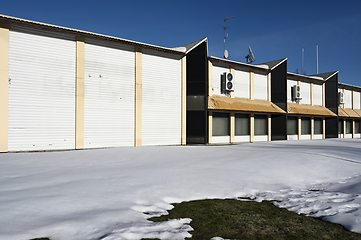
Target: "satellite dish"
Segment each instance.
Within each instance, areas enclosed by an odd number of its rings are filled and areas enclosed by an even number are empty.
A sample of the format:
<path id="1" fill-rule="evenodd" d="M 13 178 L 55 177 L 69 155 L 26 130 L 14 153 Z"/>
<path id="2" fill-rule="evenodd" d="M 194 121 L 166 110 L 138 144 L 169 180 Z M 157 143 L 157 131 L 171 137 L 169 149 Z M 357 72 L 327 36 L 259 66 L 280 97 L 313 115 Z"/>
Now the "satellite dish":
<path id="1" fill-rule="evenodd" d="M 229 57 L 228 50 L 224 50 L 224 58 L 227 59 Z"/>
<path id="2" fill-rule="evenodd" d="M 246 62 L 249 63 L 251 63 L 255 61 L 256 60 L 254 55 L 250 46 L 248 48 L 248 55 L 244 58 L 246 58 Z"/>

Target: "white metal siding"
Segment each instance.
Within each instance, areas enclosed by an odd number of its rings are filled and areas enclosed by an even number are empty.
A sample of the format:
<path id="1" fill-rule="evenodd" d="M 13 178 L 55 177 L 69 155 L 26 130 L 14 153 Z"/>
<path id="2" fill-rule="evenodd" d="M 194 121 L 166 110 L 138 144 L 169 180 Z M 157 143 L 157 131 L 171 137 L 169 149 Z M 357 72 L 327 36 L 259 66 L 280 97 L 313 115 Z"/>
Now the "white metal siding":
<path id="1" fill-rule="evenodd" d="M 234 138 L 234 142 L 250 142 L 250 136 L 248 135 L 246 136 L 235 136 Z"/>
<path id="2" fill-rule="evenodd" d="M 267 79 L 267 75 L 262 74 L 254 73 L 254 99 L 258 99 L 267 100 L 268 98 L 268 94 L 267 87 L 268 83 Z"/>
<path id="3" fill-rule="evenodd" d="M 301 135 L 301 140 L 307 140 L 311 139 L 311 135 L 309 134 L 304 134 L 306 135 Z"/>
<path id="4" fill-rule="evenodd" d="M 230 143 L 230 136 L 212 136 L 212 144 L 228 143 Z"/>
<path id="5" fill-rule="evenodd" d="M 297 85 L 297 81 L 295 80 L 288 79 L 287 82 L 287 100 L 288 102 L 292 102 L 292 87 L 295 85 Z"/>
<path id="6" fill-rule="evenodd" d="M 254 142 L 267 141 L 268 141 L 268 135 L 256 135 L 258 136 L 254 136 Z"/>
<path id="7" fill-rule="evenodd" d="M 225 72 L 229 72 L 229 69 L 223 67 L 213 66 L 212 69 L 212 91 L 213 95 L 222 95 L 221 90 L 221 86 L 220 88 L 221 82 L 221 74 L 223 74 Z M 236 84 L 235 87 L 237 87 Z"/>
<path id="8" fill-rule="evenodd" d="M 118 44 L 104 46 L 87 43 L 85 45 L 85 54 L 84 69 L 85 73 L 84 82 L 84 148 L 91 148 L 125 146 L 134 146 L 134 109 L 135 63 L 135 58 L 134 47 Z"/>
<path id="9" fill-rule="evenodd" d="M 235 87 L 234 91 L 235 97 L 244 98 L 250 98 L 250 81 L 249 72 L 247 71 L 235 70 L 234 74 L 235 82 Z"/>
<path id="10" fill-rule="evenodd" d="M 322 93 L 323 93 L 322 89 L 322 85 L 320 84 L 313 84 L 314 88 L 313 95 L 314 93 L 313 103 L 314 105 L 318 105 L 322 106 L 322 98 L 323 100 Z"/>
<path id="11" fill-rule="evenodd" d="M 355 90 L 354 95 L 354 109 L 360 109 L 360 92 L 356 92 Z"/>
<path id="12" fill-rule="evenodd" d="M 153 50 L 144 50 L 142 58 L 142 131 L 142 145 L 166 145 L 181 144 L 181 61 L 179 55 L 161 53 Z"/>
<path id="13" fill-rule="evenodd" d="M 310 93 L 310 83 L 308 82 L 301 82 L 301 94 L 302 100 L 301 98 L 301 103 L 305 104 L 309 104 L 311 103 L 310 98 L 311 94 Z"/>
<path id="14" fill-rule="evenodd" d="M 313 139 L 323 139 L 323 134 L 315 134 L 313 137 Z"/>
<path id="15" fill-rule="evenodd" d="M 75 149 L 75 74 L 76 46 L 75 41 L 66 40 L 56 37 L 42 36 L 24 32 L 10 31 L 9 54 L 9 76 L 10 80 L 9 89 L 9 106 L 8 147 L 9 151 L 45 150 L 62 149 Z"/>
<path id="16" fill-rule="evenodd" d="M 298 135 L 287 135 L 287 140 L 298 140 Z"/>
<path id="17" fill-rule="evenodd" d="M 345 90 L 344 95 L 344 99 L 345 103 L 344 107 L 347 108 L 352 108 L 352 91 L 350 90 Z"/>

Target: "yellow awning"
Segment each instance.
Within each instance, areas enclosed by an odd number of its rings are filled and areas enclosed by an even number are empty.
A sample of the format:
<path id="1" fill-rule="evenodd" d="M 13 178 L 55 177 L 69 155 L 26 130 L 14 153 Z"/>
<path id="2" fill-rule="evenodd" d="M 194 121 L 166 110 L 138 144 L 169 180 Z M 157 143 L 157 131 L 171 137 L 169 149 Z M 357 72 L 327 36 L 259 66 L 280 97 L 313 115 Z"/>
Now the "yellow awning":
<path id="1" fill-rule="evenodd" d="M 346 117 L 356 118 L 360 118 L 361 117 L 355 110 L 346 108 L 340 108 L 338 109 L 339 115 L 339 116 Z M 339 113 L 342 112 L 341 114 Z"/>
<path id="2" fill-rule="evenodd" d="M 338 108 L 338 116 L 343 117 L 349 117 L 347 114 L 342 108 Z"/>
<path id="3" fill-rule="evenodd" d="M 303 104 L 291 103 L 287 103 L 288 107 L 287 106 L 288 112 L 288 113 L 293 114 L 307 115 L 324 116 L 337 116 L 334 113 L 325 107 L 321 106 L 315 106 Z"/>
<path id="4" fill-rule="evenodd" d="M 283 110 L 271 102 L 270 101 L 262 100 L 253 100 L 241 98 L 233 98 L 222 96 L 209 96 L 208 99 L 208 109 L 221 110 L 241 111 L 250 112 L 276 113 L 285 113 Z"/>
<path id="5" fill-rule="evenodd" d="M 361 109 L 353 109 L 357 114 L 361 117 Z"/>

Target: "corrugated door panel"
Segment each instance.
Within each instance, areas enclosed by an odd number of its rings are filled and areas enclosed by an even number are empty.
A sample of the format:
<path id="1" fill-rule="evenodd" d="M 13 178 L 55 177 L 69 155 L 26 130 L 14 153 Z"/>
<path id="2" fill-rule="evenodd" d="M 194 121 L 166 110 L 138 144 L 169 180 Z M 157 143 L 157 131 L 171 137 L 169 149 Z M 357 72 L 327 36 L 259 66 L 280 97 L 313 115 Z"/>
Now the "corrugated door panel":
<path id="1" fill-rule="evenodd" d="M 314 88 L 313 95 L 314 93 L 313 104 L 316 105 L 320 105 L 321 107 L 322 103 L 322 85 L 320 84 L 314 84 L 316 83 L 313 84 Z"/>
<path id="2" fill-rule="evenodd" d="M 350 90 L 345 90 L 344 95 L 344 99 L 345 103 L 344 107 L 347 108 L 352 108 L 352 91 Z"/>
<path id="3" fill-rule="evenodd" d="M 310 98 L 310 83 L 308 82 L 301 82 L 301 98 L 302 96 L 301 103 L 304 104 L 309 104 L 311 103 Z"/>
<path id="4" fill-rule="evenodd" d="M 10 80 L 9 89 L 9 112 L 8 141 L 9 151 L 47 150 L 60 149 L 75 149 L 75 76 L 76 46 L 75 41 L 73 41 L 47 36 L 43 36 L 14 31 L 10 31 L 9 56 L 9 76 Z"/>
<path id="5" fill-rule="evenodd" d="M 222 95 L 221 90 L 221 74 L 223 74 L 225 72 L 229 72 L 229 69 L 222 67 L 217 66 L 213 66 L 212 69 L 212 93 L 215 95 Z M 236 85 L 235 86 L 236 88 Z"/>
<path id="6" fill-rule="evenodd" d="M 295 85 L 297 85 L 297 81 L 295 80 L 288 79 L 287 82 L 287 100 L 288 102 L 292 102 L 292 87 Z"/>
<path id="7" fill-rule="evenodd" d="M 134 146 L 134 126 L 135 70 L 135 58 L 134 47 L 120 44 L 111 44 L 107 43 L 107 46 L 86 42 L 85 47 L 85 67 L 84 100 L 84 148 L 94 148 L 124 146 Z"/>
<path id="8" fill-rule="evenodd" d="M 260 74 L 256 73 L 254 73 L 254 99 L 258 99 L 267 100 L 268 93 L 267 90 L 267 86 L 268 82 L 267 79 L 267 75 Z"/>
<path id="9" fill-rule="evenodd" d="M 234 94 L 235 92 L 235 97 L 246 98 L 250 98 L 250 81 L 249 72 L 247 71 L 235 70 L 235 77 L 234 75 L 235 81 L 235 89 Z"/>
<path id="10" fill-rule="evenodd" d="M 162 53 L 158 51 L 144 50 L 142 58 L 142 145 L 168 145 L 181 144 L 181 65 L 180 56 L 171 54 Z"/>
<path id="11" fill-rule="evenodd" d="M 360 109 L 360 92 L 356 92 L 355 90 L 354 95 L 354 109 Z"/>

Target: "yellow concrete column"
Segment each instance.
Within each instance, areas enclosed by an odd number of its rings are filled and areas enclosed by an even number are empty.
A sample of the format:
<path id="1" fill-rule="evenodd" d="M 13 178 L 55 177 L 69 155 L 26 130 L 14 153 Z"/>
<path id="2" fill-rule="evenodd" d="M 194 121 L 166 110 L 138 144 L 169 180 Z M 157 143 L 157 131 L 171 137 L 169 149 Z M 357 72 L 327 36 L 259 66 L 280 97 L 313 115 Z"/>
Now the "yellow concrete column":
<path id="1" fill-rule="evenodd" d="M 322 86 L 322 106 L 325 107 L 325 83 L 323 83 Z"/>
<path id="2" fill-rule="evenodd" d="M 346 138 L 346 119 L 343 119 L 343 138 Z"/>
<path id="3" fill-rule="evenodd" d="M 75 135 L 76 143 L 75 149 L 84 149 L 84 73 L 84 65 L 85 51 L 85 47 L 84 38 L 80 37 L 77 37 L 76 42 L 76 131 Z"/>
<path id="4" fill-rule="evenodd" d="M 314 117 L 311 117 L 311 139 L 314 139 Z"/>
<path id="5" fill-rule="evenodd" d="M 324 117 L 322 122 L 323 122 L 322 128 L 323 126 L 323 132 L 322 130 L 323 134 L 323 139 L 326 139 L 325 128 L 326 130 L 325 123 L 325 119 Z"/>
<path id="6" fill-rule="evenodd" d="M 185 55 L 182 59 L 182 99 L 182 111 L 181 115 L 182 119 L 181 134 L 181 144 L 184 145 L 186 144 L 186 104 L 186 97 L 187 99 L 186 92 L 186 57 Z"/>
<path id="7" fill-rule="evenodd" d="M 301 132 L 302 128 L 302 124 L 301 117 L 298 117 L 298 140 L 301 140 L 301 134 L 302 136 Z"/>
<path id="8" fill-rule="evenodd" d="M 254 121 L 254 114 L 250 114 L 250 142 L 254 142 L 254 132 L 255 134 L 254 128 L 254 124 L 255 126 Z"/>
<path id="9" fill-rule="evenodd" d="M 268 73 L 267 78 L 267 95 L 268 93 L 267 100 L 270 101 L 271 101 L 271 73 Z"/>
<path id="10" fill-rule="evenodd" d="M 271 116 L 272 115 L 268 114 L 268 141 L 271 141 L 271 129 L 272 131 L 271 126 Z"/>
<path id="11" fill-rule="evenodd" d="M 314 104 L 314 84 L 312 81 L 310 84 L 310 102 L 313 107 Z"/>
<path id="12" fill-rule="evenodd" d="M 213 112 L 209 111 L 208 120 L 208 143 L 211 144 L 212 142 L 212 134 L 213 136 L 212 127 L 213 127 L 212 122 L 213 118 L 212 117 L 212 113 Z"/>
<path id="13" fill-rule="evenodd" d="M 352 138 L 356 137 L 355 136 L 355 129 L 354 131 L 355 126 L 355 122 L 356 121 L 352 120 Z"/>
<path id="14" fill-rule="evenodd" d="M 137 146 L 142 146 L 142 49 L 136 47 L 135 52 L 135 141 L 134 145 Z M 182 105 L 183 103 L 183 86 L 182 84 Z M 183 139 L 183 121 L 182 123 L 182 141 Z M 182 68 L 183 66 L 183 59 L 182 61 Z M 182 106 L 182 112 L 183 110 L 183 105 Z M 182 70 L 182 75 L 183 73 L 183 68 Z M 183 80 L 183 75 L 182 77 L 182 82 Z M 182 116 L 182 121 L 183 119 L 183 114 Z"/>
<path id="15" fill-rule="evenodd" d="M 251 69 L 250 71 L 250 99 L 253 100 L 254 100 L 254 73 Z"/>
<path id="16" fill-rule="evenodd" d="M 212 96 L 213 91 L 212 88 L 213 88 L 212 81 L 212 70 L 213 66 L 212 62 L 208 60 L 208 96 Z"/>
<path id="17" fill-rule="evenodd" d="M 8 100 L 9 92 L 8 94 L 9 84 L 9 25 L 0 23 L 0 114 L 0 152 L 8 152 L 8 107 L 9 103 Z"/>
<path id="18" fill-rule="evenodd" d="M 235 113 L 231 112 L 233 113 L 230 113 L 230 141 L 231 143 L 235 142 Z"/>

